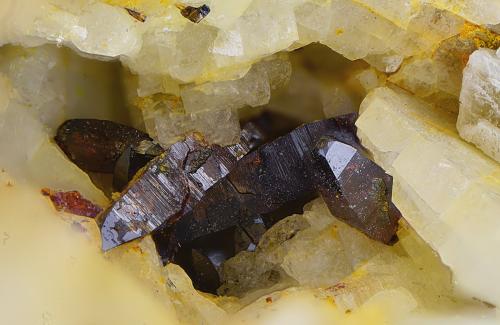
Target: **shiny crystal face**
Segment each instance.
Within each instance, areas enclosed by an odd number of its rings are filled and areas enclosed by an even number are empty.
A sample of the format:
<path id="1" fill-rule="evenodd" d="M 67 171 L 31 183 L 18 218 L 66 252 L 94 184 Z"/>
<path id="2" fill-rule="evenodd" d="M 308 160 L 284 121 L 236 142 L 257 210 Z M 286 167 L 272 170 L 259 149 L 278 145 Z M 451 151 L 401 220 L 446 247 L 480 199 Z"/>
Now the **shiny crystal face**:
<path id="1" fill-rule="evenodd" d="M 0 289 L 0 317 L 5 324 L 267 324 L 498 324 L 500 292 L 499 218 L 500 204 L 500 2 L 496 0 L 182 0 L 1 0 L 0 5 Z"/>
<path id="2" fill-rule="evenodd" d="M 372 238 L 388 243 L 392 240 L 396 240 L 395 233 L 397 229 L 397 224 L 401 214 L 391 201 L 392 191 L 392 177 L 385 173 L 383 169 L 364 156 L 355 148 L 333 139 L 323 139 L 317 150 L 322 164 L 327 166 L 328 172 L 320 176 L 319 190 L 332 213 L 356 228 L 361 229 Z"/>

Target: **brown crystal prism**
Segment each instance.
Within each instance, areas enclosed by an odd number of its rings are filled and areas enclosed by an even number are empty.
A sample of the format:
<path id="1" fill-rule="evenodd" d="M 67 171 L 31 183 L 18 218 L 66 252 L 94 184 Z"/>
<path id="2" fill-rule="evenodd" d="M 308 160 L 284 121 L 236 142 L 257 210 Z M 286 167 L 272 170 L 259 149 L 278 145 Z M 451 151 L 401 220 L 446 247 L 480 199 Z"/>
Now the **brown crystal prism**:
<path id="1" fill-rule="evenodd" d="M 147 134 L 131 127 L 106 120 L 88 119 L 72 119 L 65 122 L 58 128 L 55 141 L 68 157 L 73 162 L 82 169 L 89 172 L 112 173 L 117 160 L 125 149 L 130 145 L 135 146 L 145 140 L 152 140 Z"/>
<path id="2" fill-rule="evenodd" d="M 98 220 L 101 226 L 102 248 L 106 250 L 148 234 L 155 230 L 165 223 L 169 224 L 174 222 L 194 209 L 207 190 L 213 186 L 220 179 L 225 176 L 236 162 L 248 152 L 248 148 L 244 142 L 232 146 L 224 147 L 206 144 L 201 136 L 194 135 L 188 137 L 183 141 L 176 143 L 163 153 L 150 162 L 139 176 L 136 181 L 129 185 L 121 197 L 108 208 Z"/>
<path id="3" fill-rule="evenodd" d="M 316 152 L 317 162 L 320 166 L 316 169 L 316 188 L 325 201 L 332 215 L 363 232 L 371 238 L 388 244 L 395 239 L 395 233 L 397 229 L 400 213 L 391 201 L 392 179 L 382 168 L 364 156 L 355 148 L 349 145 L 331 138 L 323 138 L 318 142 Z"/>
<path id="4" fill-rule="evenodd" d="M 373 239 L 389 244 L 393 242 L 400 215 L 391 201 L 392 178 L 363 154 L 363 149 L 356 138 L 355 115 L 351 114 L 304 125 L 283 136 L 248 153 L 249 149 L 245 142 L 239 145 L 227 147 L 206 144 L 195 137 L 188 137 L 185 141 L 174 144 L 169 151 L 154 159 L 142 174 L 102 216 L 100 221 L 104 250 L 145 235 L 152 233 L 159 253 L 164 262 L 171 261 L 182 247 L 208 235 L 241 225 L 286 206 L 319 194 L 323 196 L 333 215 L 355 227 Z"/>

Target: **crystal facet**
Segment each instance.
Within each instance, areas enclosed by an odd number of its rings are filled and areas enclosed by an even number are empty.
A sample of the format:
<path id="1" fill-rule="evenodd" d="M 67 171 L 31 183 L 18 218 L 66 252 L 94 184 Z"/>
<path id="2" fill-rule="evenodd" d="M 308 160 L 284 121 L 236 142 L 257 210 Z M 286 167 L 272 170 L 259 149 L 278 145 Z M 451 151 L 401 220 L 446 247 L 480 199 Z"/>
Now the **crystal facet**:
<path id="1" fill-rule="evenodd" d="M 354 123 L 356 116 L 352 114 L 304 125 L 284 136 L 251 152 L 238 161 L 248 150 L 247 145 L 229 147 L 209 146 L 191 137 L 172 146 L 169 151 L 154 160 L 132 186 L 103 215 L 101 222 L 103 249 L 108 249 L 152 232 L 160 254 L 165 262 L 173 259 L 179 248 L 200 238 L 241 224 L 260 216 L 274 211 L 293 202 L 300 201 L 317 192 L 323 194 L 338 217 L 361 230 L 370 237 L 389 244 L 395 235 L 399 215 L 390 202 L 392 179 L 369 160 L 358 153 L 363 151 L 356 139 Z M 336 163 L 337 178 L 331 169 L 317 163 L 316 146 L 324 136 L 336 139 L 335 143 L 341 144 L 344 151 L 350 151 L 355 159 L 354 165 L 345 160 Z M 342 176 L 352 172 L 342 171 L 346 166 L 348 170 L 360 167 L 360 177 L 352 177 L 354 184 L 345 181 Z M 335 199 L 332 195 L 342 195 L 342 200 Z M 366 195 L 365 199 L 358 199 L 356 195 Z M 155 196 L 144 194 L 154 190 Z"/>
<path id="2" fill-rule="evenodd" d="M 130 145 L 137 145 L 144 140 L 151 140 L 147 134 L 133 128 L 120 124 L 106 120 L 86 119 L 76 119 L 72 120 L 68 120 L 59 127 L 55 140 L 59 146 L 74 163 L 84 170 L 95 172 L 112 173 L 117 160 L 125 149 Z"/>

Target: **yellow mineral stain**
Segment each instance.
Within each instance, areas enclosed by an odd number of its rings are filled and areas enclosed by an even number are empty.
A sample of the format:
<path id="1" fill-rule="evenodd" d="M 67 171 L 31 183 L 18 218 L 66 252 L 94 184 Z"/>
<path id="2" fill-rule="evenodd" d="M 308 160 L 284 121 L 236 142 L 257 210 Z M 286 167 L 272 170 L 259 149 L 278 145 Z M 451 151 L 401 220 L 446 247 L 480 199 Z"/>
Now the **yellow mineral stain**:
<path id="1" fill-rule="evenodd" d="M 472 40 L 477 48 L 487 48 L 495 50 L 500 47 L 500 35 L 493 32 L 483 27 L 467 22 L 466 22 L 461 30 L 460 37 Z"/>

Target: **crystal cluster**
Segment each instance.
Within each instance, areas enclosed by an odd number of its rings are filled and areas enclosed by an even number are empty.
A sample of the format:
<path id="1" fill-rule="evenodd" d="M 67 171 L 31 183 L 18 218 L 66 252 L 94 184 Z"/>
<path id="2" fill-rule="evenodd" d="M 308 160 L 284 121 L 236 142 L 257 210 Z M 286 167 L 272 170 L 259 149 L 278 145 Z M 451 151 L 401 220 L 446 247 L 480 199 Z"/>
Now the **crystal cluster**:
<path id="1" fill-rule="evenodd" d="M 383 170 L 361 154 L 361 149 L 354 134 L 354 114 L 303 125 L 289 134 L 246 154 L 249 149 L 245 139 L 242 144 L 228 147 L 210 146 L 205 145 L 194 137 L 188 137 L 185 141 L 174 144 L 167 152 L 154 159 L 113 205 L 101 217 L 101 225 L 103 249 L 107 250 L 123 243 L 156 231 L 154 236 L 159 252 L 166 261 L 172 260 L 178 248 L 204 236 L 246 223 L 259 216 L 270 213 L 284 205 L 299 201 L 317 191 L 324 197 L 332 213 L 375 240 L 389 244 L 394 238 L 400 213 L 391 202 L 392 179 Z"/>
<path id="2" fill-rule="evenodd" d="M 452 290 L 449 270 L 440 263 L 439 259 L 413 232 L 403 229 L 399 231 L 400 242 L 394 246 L 386 246 L 369 239 L 345 224 L 329 216 L 328 208 L 323 200 L 316 200 L 306 206 L 304 215 L 294 215 L 284 219 L 272 227 L 262 238 L 255 252 L 241 252 L 223 265 L 224 284 L 219 290 L 223 293 L 246 298 L 252 297 L 299 284 L 309 287 L 327 287 L 335 298 L 335 303 L 344 310 L 355 310 L 375 295 L 397 289 L 407 293 L 419 304 L 431 308 L 447 308 L 451 303 Z"/>
<path id="3" fill-rule="evenodd" d="M 415 2 L 396 0 L 382 2 L 342 0 L 310 1 L 303 0 L 290 2 L 255 0 L 230 4 L 226 1 L 184 2 L 181 6 L 169 1 L 159 4 L 152 1 L 81 1 L 71 5 L 62 0 L 40 0 L 40 10 L 22 10 L 24 2 L 10 1 L 3 5 L 8 16 L 3 17 L 6 25 L 1 38 L 5 41 L 31 45 L 45 39 L 72 46 L 85 54 L 100 57 L 117 57 L 135 73 L 139 75 L 139 94 L 143 97 L 162 92 L 181 97 L 186 106 L 186 111 L 174 113 L 158 106 L 161 112 L 156 112 L 149 106 L 146 116 L 156 121 L 150 132 L 156 127 L 159 142 L 169 145 L 177 141 L 172 139 L 193 128 L 204 129 L 200 119 L 207 120 L 208 113 L 193 113 L 193 106 L 198 111 L 215 107 L 230 133 L 212 135 L 211 127 L 203 131 L 221 144 L 228 144 L 237 137 L 235 119 L 230 117 L 235 108 L 258 105 L 269 101 L 269 77 L 251 65 L 278 51 L 294 49 L 318 41 L 350 59 L 364 59 L 381 72 L 396 72 L 404 59 L 429 52 L 442 41 L 460 33 L 465 19 L 477 24 L 495 25 L 500 22 L 498 3 L 494 0 L 472 5 L 461 1 L 454 5 L 447 1 Z M 163 125 L 177 126 L 180 131 L 161 131 Z M 195 24 L 189 20 L 187 8 L 193 12 Z M 17 15 L 24 18 L 11 24 Z M 244 94 L 244 89 L 258 88 Z M 136 19 L 138 15 L 149 19 Z"/>

